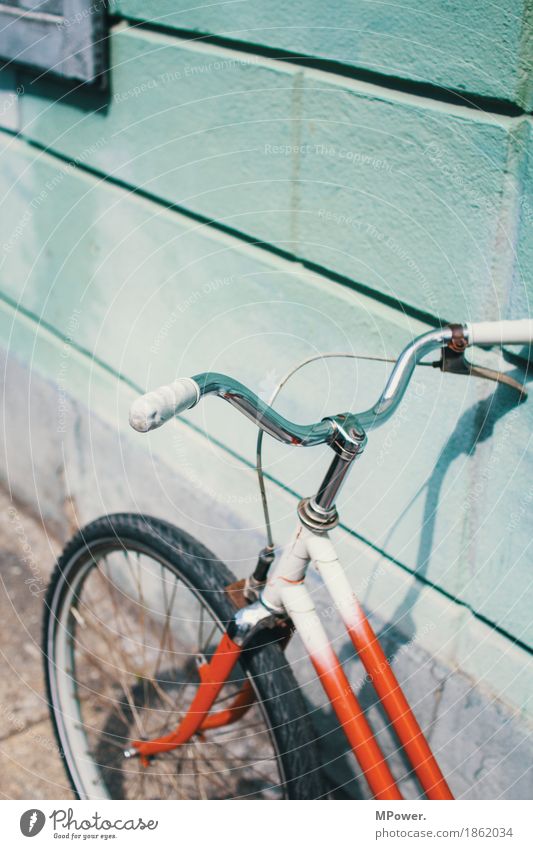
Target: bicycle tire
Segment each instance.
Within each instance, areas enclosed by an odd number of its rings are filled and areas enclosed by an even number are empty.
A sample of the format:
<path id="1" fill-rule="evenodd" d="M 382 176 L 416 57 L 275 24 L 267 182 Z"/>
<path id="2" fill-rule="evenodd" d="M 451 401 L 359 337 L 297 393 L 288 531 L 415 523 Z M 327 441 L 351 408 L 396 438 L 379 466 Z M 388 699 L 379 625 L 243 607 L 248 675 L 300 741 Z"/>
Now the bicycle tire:
<path id="1" fill-rule="evenodd" d="M 43 627 L 43 653 L 46 687 L 52 723 L 72 789 L 78 798 L 93 798 L 90 787 L 80 777 L 80 770 L 62 711 L 58 690 L 58 671 L 56 659 L 62 628 L 57 625 L 70 615 L 69 588 L 75 585 L 83 568 L 88 573 L 96 553 L 114 545 L 109 551 L 115 552 L 140 548 L 156 561 L 162 561 L 175 573 L 176 581 L 181 581 L 195 593 L 210 615 L 225 626 L 236 610 L 224 589 L 236 579 L 226 565 L 190 535 L 167 522 L 143 515 L 125 513 L 104 516 L 92 522 L 77 533 L 66 546 L 57 563 L 47 591 Z M 317 745 L 308 709 L 282 649 L 273 636 L 263 631 L 263 638 L 253 649 L 243 652 L 241 666 L 250 680 L 272 736 L 283 787 L 283 799 L 316 799 L 324 796 Z"/>

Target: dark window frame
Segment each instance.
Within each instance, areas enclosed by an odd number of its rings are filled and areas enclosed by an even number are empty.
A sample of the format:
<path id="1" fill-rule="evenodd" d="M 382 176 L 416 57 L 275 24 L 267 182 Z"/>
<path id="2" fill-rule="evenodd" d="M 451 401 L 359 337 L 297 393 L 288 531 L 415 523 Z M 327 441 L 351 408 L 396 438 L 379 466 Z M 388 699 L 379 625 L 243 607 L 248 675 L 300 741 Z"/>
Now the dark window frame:
<path id="1" fill-rule="evenodd" d="M 6 3 L 0 2 L 0 48 L 1 66 L 12 68 L 22 64 L 43 73 L 49 73 L 69 80 L 93 83 L 99 80 L 104 83 L 107 60 L 107 47 L 106 0 L 21 0 L 12 0 Z"/>

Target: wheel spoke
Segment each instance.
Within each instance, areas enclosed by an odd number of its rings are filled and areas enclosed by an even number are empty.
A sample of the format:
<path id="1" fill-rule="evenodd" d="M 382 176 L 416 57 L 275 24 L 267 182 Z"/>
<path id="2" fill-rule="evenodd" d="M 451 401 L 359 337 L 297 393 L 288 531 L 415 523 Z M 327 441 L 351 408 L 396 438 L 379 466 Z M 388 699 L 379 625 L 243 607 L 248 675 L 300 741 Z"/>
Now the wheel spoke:
<path id="1" fill-rule="evenodd" d="M 154 680 L 156 678 L 160 668 L 163 649 L 168 638 L 169 641 L 169 651 L 174 655 L 174 647 L 172 631 L 170 627 L 170 618 L 174 603 L 176 592 L 178 585 L 178 581 L 174 577 L 174 585 L 170 601 L 167 600 L 166 578 L 163 572 L 163 565 L 160 566 L 165 608 L 165 622 L 162 633 L 160 642 L 158 655 L 155 667 L 152 676 Z"/>
<path id="2" fill-rule="evenodd" d="M 119 681 L 137 726 L 138 733 L 142 737 L 144 733 L 141 718 L 133 699 L 130 686 L 127 681 L 125 674 L 126 670 L 126 661 L 123 652 L 121 652 L 123 663 L 123 667 L 116 660 L 115 644 L 108 640 L 106 632 L 99 621 L 95 619 L 95 629 L 99 634 L 103 638 L 113 662 L 112 668 L 118 672 Z M 86 646 L 80 645 L 81 650 L 85 652 L 85 656 L 89 664 L 96 665 L 100 672 L 113 681 L 111 672 L 105 668 L 103 662 L 98 662 L 95 655 Z"/>
<path id="3" fill-rule="evenodd" d="M 69 594 L 68 617 L 57 631 L 66 646 L 63 657 L 73 659 L 66 664 L 69 683 L 59 707 L 68 735 L 81 730 L 86 740 L 83 752 L 74 752 L 79 768 L 89 758 L 111 798 L 200 799 L 272 795 L 272 788 L 280 785 L 279 768 L 268 725 L 255 705 L 232 726 L 212 729 L 169 752 L 157 755 L 144 767 L 137 758 L 126 760 L 123 755 L 133 739 L 155 739 L 178 727 L 201 682 L 196 663 L 208 660 L 224 630 L 208 603 L 212 590 L 192 590 L 189 579 L 144 548 L 117 543 L 112 547 L 100 547 L 98 556 L 87 549 L 82 575 Z M 224 685 L 210 713 L 228 708 L 248 679 L 238 665 L 235 676 Z"/>

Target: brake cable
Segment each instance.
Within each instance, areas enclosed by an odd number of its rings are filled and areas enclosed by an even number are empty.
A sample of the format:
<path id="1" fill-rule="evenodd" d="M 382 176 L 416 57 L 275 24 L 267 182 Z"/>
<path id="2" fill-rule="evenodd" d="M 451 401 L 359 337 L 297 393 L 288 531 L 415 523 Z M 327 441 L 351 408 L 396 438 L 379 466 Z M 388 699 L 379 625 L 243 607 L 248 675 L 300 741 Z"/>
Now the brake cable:
<path id="1" fill-rule="evenodd" d="M 266 576 L 268 569 L 274 558 L 274 552 L 275 546 L 273 538 L 265 482 L 262 460 L 263 430 L 259 429 L 258 433 L 256 451 L 256 469 L 261 496 L 267 540 L 267 547 L 260 552 L 259 559 L 259 572 L 256 568 L 254 575 Z M 344 358 L 391 363 L 396 363 L 397 359 L 382 357 L 356 354 L 349 352 L 332 352 L 313 355 L 303 360 L 289 370 L 276 386 L 267 403 L 272 407 L 281 390 L 294 375 L 305 366 L 316 361 L 329 358 Z M 431 363 L 422 363 L 419 365 L 431 365 Z"/>

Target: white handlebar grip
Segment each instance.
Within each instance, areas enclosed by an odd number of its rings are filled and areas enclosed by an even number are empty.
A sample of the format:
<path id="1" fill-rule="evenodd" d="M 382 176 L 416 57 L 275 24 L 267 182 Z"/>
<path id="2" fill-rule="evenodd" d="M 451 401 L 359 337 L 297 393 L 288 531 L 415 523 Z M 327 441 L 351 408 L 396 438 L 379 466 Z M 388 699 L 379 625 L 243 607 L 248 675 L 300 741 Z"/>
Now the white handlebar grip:
<path id="1" fill-rule="evenodd" d="M 478 322 L 465 325 L 469 344 L 487 345 L 494 344 L 533 344 L 533 320 L 529 319 L 521 319 L 519 320 L 507 320 L 487 322 Z"/>
<path id="2" fill-rule="evenodd" d="M 157 428 L 176 415 L 196 405 L 200 398 L 200 389 L 197 383 L 191 378 L 182 378 L 174 381 L 170 385 L 163 386 L 140 397 L 131 405 L 129 415 L 129 422 L 132 428 L 140 432 L 147 432 Z"/>

